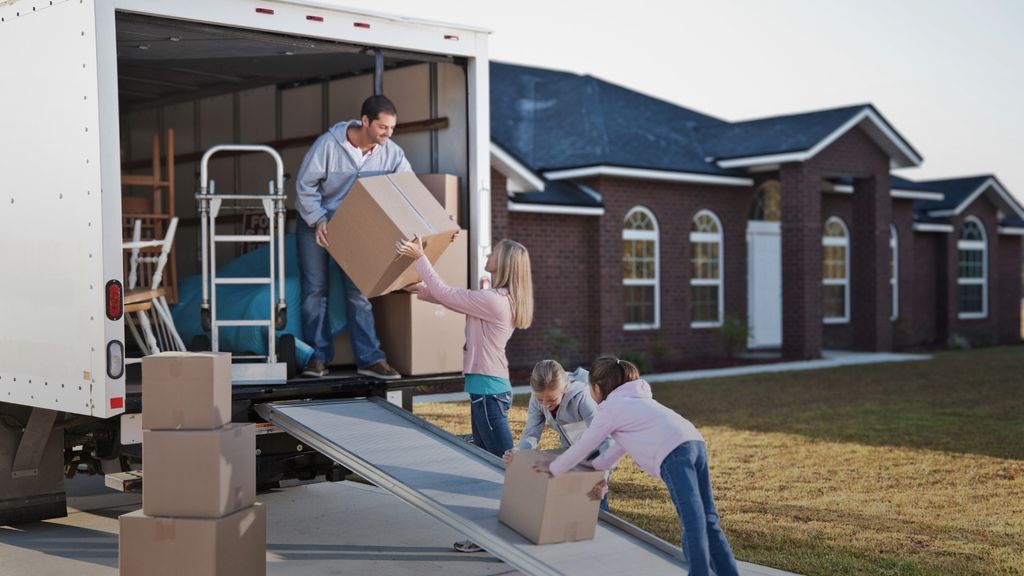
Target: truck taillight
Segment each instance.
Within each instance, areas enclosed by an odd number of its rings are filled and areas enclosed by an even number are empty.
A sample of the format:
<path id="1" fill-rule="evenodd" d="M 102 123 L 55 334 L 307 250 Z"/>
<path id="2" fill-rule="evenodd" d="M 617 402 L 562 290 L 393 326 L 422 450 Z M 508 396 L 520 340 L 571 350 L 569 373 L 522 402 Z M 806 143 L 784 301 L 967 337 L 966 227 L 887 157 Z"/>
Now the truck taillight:
<path id="1" fill-rule="evenodd" d="M 370 24 L 361 22 L 355 22 L 354 21 L 353 26 L 359 28 L 368 29 L 371 27 Z"/>
<path id="2" fill-rule="evenodd" d="M 117 379 L 121 377 L 124 372 L 124 346 L 119 340 L 111 340 L 106 347 L 107 353 L 107 373 L 110 378 Z"/>
<path id="3" fill-rule="evenodd" d="M 119 320 L 123 314 L 123 288 L 120 282 L 116 280 L 110 280 L 106 285 L 105 293 L 106 299 L 106 315 L 111 320 Z"/>

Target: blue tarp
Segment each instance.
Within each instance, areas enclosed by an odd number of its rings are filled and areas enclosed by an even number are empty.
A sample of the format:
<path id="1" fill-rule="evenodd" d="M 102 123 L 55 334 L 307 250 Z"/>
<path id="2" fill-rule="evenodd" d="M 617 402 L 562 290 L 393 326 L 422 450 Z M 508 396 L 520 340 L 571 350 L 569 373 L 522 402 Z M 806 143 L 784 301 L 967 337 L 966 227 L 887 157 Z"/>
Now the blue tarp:
<path id="1" fill-rule="evenodd" d="M 267 319 L 270 307 L 270 288 L 266 286 L 244 285 L 222 285 L 217 290 L 218 320 L 250 320 Z M 302 340 L 300 279 L 297 263 L 294 234 L 285 235 L 285 297 L 288 308 L 286 328 L 277 332 L 278 339 L 283 334 L 292 334 L 296 341 L 298 367 L 302 369 L 314 350 Z M 202 330 L 200 310 L 202 280 L 201 275 L 187 277 L 179 281 L 179 303 L 172 308 L 172 315 L 177 329 L 186 345 L 196 336 L 203 334 L 212 339 L 210 333 Z M 238 354 L 266 355 L 267 351 L 266 329 L 261 327 L 224 327 L 219 332 L 219 350 Z M 268 277 L 269 246 L 263 243 L 259 248 L 237 258 L 218 270 L 218 277 Z M 328 311 L 332 334 L 337 335 L 345 330 L 347 322 L 340 271 L 336 265 L 331 270 Z"/>

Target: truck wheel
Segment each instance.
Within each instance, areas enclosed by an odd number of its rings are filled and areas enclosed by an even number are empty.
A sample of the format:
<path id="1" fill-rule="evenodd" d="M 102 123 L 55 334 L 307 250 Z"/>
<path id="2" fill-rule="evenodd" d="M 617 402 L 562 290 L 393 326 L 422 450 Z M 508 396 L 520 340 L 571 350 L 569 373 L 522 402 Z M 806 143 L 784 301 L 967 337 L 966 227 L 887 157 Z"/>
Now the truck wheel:
<path id="1" fill-rule="evenodd" d="M 280 337 L 278 344 L 278 348 L 277 361 L 285 363 L 286 367 L 287 378 L 292 379 L 296 377 L 299 369 L 298 365 L 296 345 L 294 336 L 290 334 L 285 334 Z"/>

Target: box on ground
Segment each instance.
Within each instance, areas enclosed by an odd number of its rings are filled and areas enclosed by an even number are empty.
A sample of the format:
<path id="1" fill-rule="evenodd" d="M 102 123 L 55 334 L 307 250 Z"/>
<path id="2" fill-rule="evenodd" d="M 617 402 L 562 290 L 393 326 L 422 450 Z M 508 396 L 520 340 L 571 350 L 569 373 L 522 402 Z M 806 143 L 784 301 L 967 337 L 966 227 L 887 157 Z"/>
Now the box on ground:
<path id="1" fill-rule="evenodd" d="M 144 357 L 142 362 L 143 428 L 153 430 L 192 430 L 217 428 L 231 422 L 231 355 L 227 353 L 216 353 L 164 352 L 159 354 Z"/>
<path id="2" fill-rule="evenodd" d="M 220 429 L 204 431 L 187 430 L 175 431 L 143 431 L 143 509 L 145 514 L 152 516 L 173 516 L 207 518 L 221 517 L 249 506 L 255 501 L 256 483 L 255 424 L 230 424 Z"/>
<path id="3" fill-rule="evenodd" d="M 465 334 L 465 316 L 436 304 L 418 300 L 416 295 L 408 293 L 393 293 L 373 299 L 373 307 L 377 332 L 388 362 L 399 372 L 404 375 L 430 374 L 462 371 L 463 365 Z"/>
<path id="4" fill-rule="evenodd" d="M 395 251 L 395 242 L 417 236 L 423 240 L 426 257 L 433 263 L 451 246 L 451 238 L 459 227 L 413 173 L 398 173 L 360 179 L 353 186 L 332 219 L 328 223 L 328 251 L 364 295 L 372 297 L 389 293 L 414 283 L 419 280 L 410 258 L 399 256 Z"/>
<path id="5" fill-rule="evenodd" d="M 258 502 L 251 506 L 223 518 L 213 519 L 158 517 L 147 516 L 141 510 L 120 516 L 119 556 L 120 576 L 266 576 L 266 508 Z"/>
<path id="6" fill-rule="evenodd" d="M 450 215 L 458 222 L 459 220 L 459 180 L 457 176 L 448 174 L 436 173 L 418 174 L 419 179 L 446 211 Z"/>
<path id="7" fill-rule="evenodd" d="M 525 450 L 517 452 L 511 464 L 506 469 L 499 515 L 501 521 L 529 540 L 537 544 L 544 544 L 592 539 L 595 533 L 599 511 L 599 501 L 590 500 L 588 494 L 604 477 L 604 472 L 580 467 L 554 478 L 533 470 L 533 463 L 539 460 L 553 460 L 558 454 L 543 451 Z"/>

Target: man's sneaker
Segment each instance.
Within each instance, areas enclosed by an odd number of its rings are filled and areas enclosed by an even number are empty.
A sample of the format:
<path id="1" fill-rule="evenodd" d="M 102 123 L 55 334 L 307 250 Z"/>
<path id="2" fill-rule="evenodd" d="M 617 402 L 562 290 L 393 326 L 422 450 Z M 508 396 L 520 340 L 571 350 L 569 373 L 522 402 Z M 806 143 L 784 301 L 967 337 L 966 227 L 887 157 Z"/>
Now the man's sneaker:
<path id="1" fill-rule="evenodd" d="M 396 380 L 401 378 L 401 374 L 394 369 L 386 361 L 382 360 L 374 364 L 358 369 L 356 373 L 363 375 L 385 380 Z"/>
<path id="2" fill-rule="evenodd" d="M 324 363 L 316 360 L 314 358 L 310 358 L 302 372 L 302 376 L 316 378 L 321 378 L 328 374 L 328 370 Z"/>

